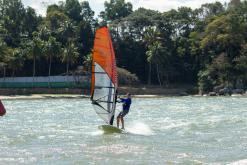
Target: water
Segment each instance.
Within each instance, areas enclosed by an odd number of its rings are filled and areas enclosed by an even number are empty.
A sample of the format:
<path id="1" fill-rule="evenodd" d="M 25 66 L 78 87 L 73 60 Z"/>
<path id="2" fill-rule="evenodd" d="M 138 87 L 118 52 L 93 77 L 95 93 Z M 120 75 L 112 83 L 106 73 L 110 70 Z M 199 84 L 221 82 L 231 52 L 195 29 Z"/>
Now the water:
<path id="1" fill-rule="evenodd" d="M 127 134 L 112 134 L 108 135 L 104 134 L 98 129 L 98 125 L 103 124 L 94 111 L 88 99 L 62 99 L 28 100 L 2 100 L 7 110 L 7 115 L 0 118 L 0 165 L 79 165 L 87 164 L 92 165 L 151 165 L 155 164 L 159 165 L 168 164 L 247 164 L 247 98 L 241 97 L 167 97 L 163 98 L 134 98 L 130 113 L 125 119 Z M 119 104 L 118 109 L 122 108 Z"/>

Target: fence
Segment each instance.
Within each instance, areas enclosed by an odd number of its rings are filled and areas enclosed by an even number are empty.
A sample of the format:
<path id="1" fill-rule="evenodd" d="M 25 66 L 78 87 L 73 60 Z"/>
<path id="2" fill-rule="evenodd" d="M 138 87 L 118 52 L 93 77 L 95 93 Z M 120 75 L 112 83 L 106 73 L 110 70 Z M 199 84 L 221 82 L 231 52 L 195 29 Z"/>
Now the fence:
<path id="1" fill-rule="evenodd" d="M 10 77 L 0 78 L 0 88 L 88 88 L 90 85 L 90 77 L 85 75 L 86 76 L 79 76 L 75 75 L 77 76 L 60 76 L 40 77 Z"/>

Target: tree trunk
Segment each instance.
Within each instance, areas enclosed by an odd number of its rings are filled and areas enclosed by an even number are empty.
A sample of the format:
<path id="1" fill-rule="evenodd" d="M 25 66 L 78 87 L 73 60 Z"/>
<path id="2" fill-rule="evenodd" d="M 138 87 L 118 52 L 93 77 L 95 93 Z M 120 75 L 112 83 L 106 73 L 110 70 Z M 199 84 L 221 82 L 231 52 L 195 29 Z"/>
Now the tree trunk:
<path id="1" fill-rule="evenodd" d="M 67 56 L 67 59 L 66 70 L 66 74 L 68 77 L 69 71 L 69 60 Z"/>
<path id="2" fill-rule="evenodd" d="M 34 80 L 36 69 L 36 57 L 34 55 L 33 60 L 33 78 L 32 87 L 34 87 Z"/>
<path id="3" fill-rule="evenodd" d="M 3 77 L 4 75 L 4 79 L 5 81 L 6 73 L 6 67 L 4 67 L 4 73 Z"/>
<path id="4" fill-rule="evenodd" d="M 69 67 L 69 56 L 68 58 L 69 54 L 67 54 L 67 58 L 66 56 L 67 60 L 66 72 L 67 78 L 67 84 L 68 86 L 68 81 Z"/>
<path id="5" fill-rule="evenodd" d="M 166 87 L 169 87 L 169 75 L 167 73 L 166 78 Z"/>
<path id="6" fill-rule="evenodd" d="M 15 73 L 15 69 L 13 67 L 12 72 L 11 78 L 12 77 L 14 77 Z"/>
<path id="7" fill-rule="evenodd" d="M 151 85 L 151 75 L 152 71 L 151 68 L 152 70 L 152 65 L 150 61 L 149 65 L 149 69 L 148 78 L 148 85 Z"/>
<path id="8" fill-rule="evenodd" d="M 159 82 L 159 85 L 162 86 L 162 85 L 159 73 L 159 69 L 158 64 L 156 64 L 157 78 Z"/>
<path id="9" fill-rule="evenodd" d="M 49 71 L 48 76 L 49 74 L 49 80 L 48 85 L 50 89 L 50 81 L 51 69 L 52 61 L 52 57 L 53 56 L 49 55 L 49 60 L 50 58 L 49 63 Z"/>
<path id="10" fill-rule="evenodd" d="M 4 67 L 4 76 L 3 74 L 4 78 L 4 85 L 5 87 L 5 83 L 6 73 L 6 67 Z"/>

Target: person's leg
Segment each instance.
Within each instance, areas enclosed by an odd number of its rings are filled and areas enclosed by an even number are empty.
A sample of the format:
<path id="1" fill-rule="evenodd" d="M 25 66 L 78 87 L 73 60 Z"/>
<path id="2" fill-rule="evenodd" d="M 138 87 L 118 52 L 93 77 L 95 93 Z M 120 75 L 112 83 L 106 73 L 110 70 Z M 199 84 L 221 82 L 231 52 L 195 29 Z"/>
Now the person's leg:
<path id="1" fill-rule="evenodd" d="M 121 118 L 117 117 L 117 126 L 119 129 L 119 123 L 120 119 Z"/>
<path id="2" fill-rule="evenodd" d="M 121 117 L 122 129 L 124 129 L 124 121 L 123 117 Z"/>
<path id="3" fill-rule="evenodd" d="M 122 124 L 122 129 L 125 129 L 124 124 L 124 119 L 123 119 L 128 113 L 128 111 L 123 111 L 123 114 L 122 112 L 120 120 Z"/>
<path id="4" fill-rule="evenodd" d="M 117 126 L 119 129 L 119 124 L 122 113 L 121 111 L 117 117 Z"/>

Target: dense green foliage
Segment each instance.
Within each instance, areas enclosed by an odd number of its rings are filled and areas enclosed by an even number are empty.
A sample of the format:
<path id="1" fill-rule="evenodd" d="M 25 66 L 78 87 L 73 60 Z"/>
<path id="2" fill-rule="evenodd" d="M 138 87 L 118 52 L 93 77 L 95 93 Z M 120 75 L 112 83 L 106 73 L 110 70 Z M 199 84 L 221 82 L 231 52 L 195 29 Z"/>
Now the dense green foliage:
<path id="1" fill-rule="evenodd" d="M 105 3 L 105 8 L 96 19 L 94 12 L 86 1 L 80 3 L 79 0 L 69 0 L 48 6 L 46 16 L 44 17 L 38 16 L 32 8 L 25 8 L 20 0 L 0 0 L 0 68 L 3 76 L 24 76 L 53 75 L 65 73 L 68 74 L 79 65 L 89 66 L 90 59 L 89 55 L 92 50 L 95 29 L 102 25 L 108 24 L 111 30 L 117 58 L 117 63 L 118 67 L 124 68 L 137 76 L 142 83 L 154 84 L 167 86 L 171 83 L 196 83 L 201 91 L 212 91 L 214 87 L 223 86 L 227 86 L 235 88 L 247 88 L 247 1 L 233 0 L 228 4 L 223 5 L 219 2 L 208 4 L 204 4 L 200 8 L 193 10 L 187 7 L 181 7 L 176 10 L 172 10 L 162 13 L 157 11 L 140 8 L 134 11 L 132 9 L 132 4 L 128 3 L 123 0 L 111 0 Z"/>
<path id="2" fill-rule="evenodd" d="M 118 83 L 121 85 L 134 85 L 139 83 L 139 81 L 135 74 L 130 73 L 128 70 L 121 68 L 117 68 L 118 79 Z"/>

